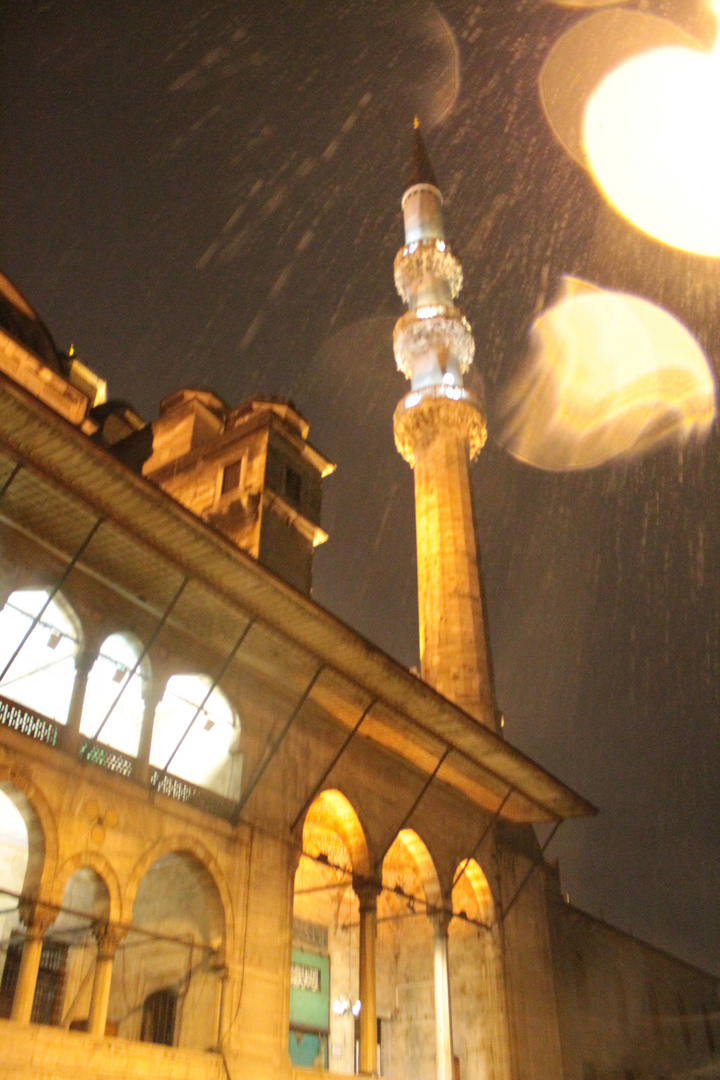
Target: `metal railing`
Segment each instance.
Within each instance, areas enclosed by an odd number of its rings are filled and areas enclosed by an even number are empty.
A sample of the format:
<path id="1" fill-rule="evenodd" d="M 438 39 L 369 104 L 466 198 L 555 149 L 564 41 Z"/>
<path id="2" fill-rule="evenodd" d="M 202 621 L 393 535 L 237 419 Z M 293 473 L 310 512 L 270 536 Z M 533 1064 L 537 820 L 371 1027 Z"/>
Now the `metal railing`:
<path id="1" fill-rule="evenodd" d="M 205 811 L 217 817 L 221 817 L 229 820 L 233 815 L 236 808 L 236 803 L 216 793 L 158 769 L 151 771 L 150 784 L 158 793 Z"/>
<path id="2" fill-rule="evenodd" d="M 161 794 L 204 811 L 214 816 L 230 820 L 236 807 L 235 802 L 216 793 L 158 769 L 151 771 L 150 786 Z M 34 740 L 53 747 L 61 747 L 63 725 L 24 706 L 0 696 L 0 726 L 4 726 Z M 89 738 L 82 738 L 78 757 L 82 762 L 98 766 L 114 774 L 130 779 L 133 775 L 136 758 Z"/>
<path id="3" fill-rule="evenodd" d="M 54 746 L 58 744 L 61 725 L 47 717 L 28 709 L 24 706 L 0 696 L 0 724 L 47 745 Z"/>
<path id="4" fill-rule="evenodd" d="M 79 752 L 80 760 L 88 763 L 97 765 L 111 772 L 128 778 L 132 777 L 135 759 L 111 747 L 102 744 L 90 739 L 82 741 Z"/>

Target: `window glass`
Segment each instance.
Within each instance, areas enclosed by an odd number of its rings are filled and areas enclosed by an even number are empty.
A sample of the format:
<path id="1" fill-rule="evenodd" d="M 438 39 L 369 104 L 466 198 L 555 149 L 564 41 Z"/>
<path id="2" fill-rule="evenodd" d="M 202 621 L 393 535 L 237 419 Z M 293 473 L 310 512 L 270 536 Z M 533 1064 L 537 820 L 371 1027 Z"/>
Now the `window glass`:
<path id="1" fill-rule="evenodd" d="M 139 669 L 130 677 L 140 653 L 139 648 L 123 634 L 115 634 L 105 639 L 88 678 L 80 730 L 81 733 L 132 756 L 137 754 L 144 711 L 143 694 L 143 675 Z"/>
<path id="2" fill-rule="evenodd" d="M 223 469 L 221 494 L 225 494 L 239 487 L 241 477 L 242 459 L 228 465 Z"/>
<path id="3" fill-rule="evenodd" d="M 212 681 L 206 675 L 175 675 L 169 681 L 164 695 L 155 713 L 150 764 L 173 775 L 235 800 L 239 796 L 242 764 L 240 749 L 240 723 L 231 705 L 220 689 L 216 687 L 203 705 Z"/>
<path id="4" fill-rule="evenodd" d="M 78 631 L 66 605 L 56 596 L 43 613 L 0 684 L 0 695 L 61 724 L 66 723 L 75 677 L 74 658 L 79 648 Z M 46 602 L 49 594 L 44 590 L 21 590 L 13 593 L 0 613 L 0 672 L 3 670 Z"/>
<path id="5" fill-rule="evenodd" d="M 299 473 L 289 466 L 286 466 L 285 477 L 285 493 L 287 497 L 294 505 L 299 506 L 301 498 L 302 484 L 302 479 Z"/>

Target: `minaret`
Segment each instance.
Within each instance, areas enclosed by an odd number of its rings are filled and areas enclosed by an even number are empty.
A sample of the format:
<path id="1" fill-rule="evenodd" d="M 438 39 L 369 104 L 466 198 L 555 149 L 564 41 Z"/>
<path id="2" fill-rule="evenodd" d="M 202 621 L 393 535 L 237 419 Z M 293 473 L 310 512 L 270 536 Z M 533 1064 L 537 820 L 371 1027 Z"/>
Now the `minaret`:
<path id="1" fill-rule="evenodd" d="M 468 466 L 485 444 L 487 429 L 481 402 L 463 385 L 463 375 L 473 361 L 475 345 L 470 324 L 453 302 L 462 287 L 462 268 L 445 241 L 441 195 L 416 118 L 409 183 L 402 200 L 406 243 L 396 255 L 394 269 L 396 289 L 409 309 L 397 322 L 394 332 L 394 351 L 398 367 L 411 382 L 411 390 L 398 404 L 394 416 L 395 443 L 400 453 L 414 470 L 416 514 L 421 673 L 424 680 L 486 726 L 497 731 L 497 720 L 483 610 Z"/>

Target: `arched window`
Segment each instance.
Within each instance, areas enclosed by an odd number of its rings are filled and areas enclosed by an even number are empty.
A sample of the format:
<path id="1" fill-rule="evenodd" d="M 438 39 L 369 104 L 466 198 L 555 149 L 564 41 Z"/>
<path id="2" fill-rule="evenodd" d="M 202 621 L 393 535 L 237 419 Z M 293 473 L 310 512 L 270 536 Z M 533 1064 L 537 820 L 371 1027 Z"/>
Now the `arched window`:
<path id="1" fill-rule="evenodd" d="M 212 683 L 206 675 L 176 675 L 169 680 L 162 700 L 156 709 L 150 758 L 151 765 L 178 777 L 234 800 L 240 796 L 242 757 L 240 750 L 240 721 L 230 703 L 220 689 L 216 687 L 205 702 Z"/>
<path id="2" fill-rule="evenodd" d="M 66 723 L 75 676 L 75 658 L 81 639 L 79 624 L 68 604 L 58 595 L 49 603 L 0 684 L 0 695 L 62 724 Z M 4 669 L 47 601 L 49 593 L 45 590 L 21 590 L 13 593 L 0 613 L 0 672 Z"/>
<path id="3" fill-rule="evenodd" d="M 127 635 L 113 634 L 104 641 L 88 678 L 80 729 L 81 733 L 131 756 L 136 756 L 138 748 L 144 712 L 143 685 L 148 673 L 142 667 L 130 677 L 130 673 L 136 665 L 140 650 Z"/>

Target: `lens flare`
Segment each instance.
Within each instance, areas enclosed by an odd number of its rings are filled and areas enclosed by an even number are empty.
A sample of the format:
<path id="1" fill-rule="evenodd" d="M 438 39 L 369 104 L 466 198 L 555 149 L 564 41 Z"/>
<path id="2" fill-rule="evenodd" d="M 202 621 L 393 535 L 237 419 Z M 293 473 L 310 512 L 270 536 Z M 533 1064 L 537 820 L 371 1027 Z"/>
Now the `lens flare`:
<path id="1" fill-rule="evenodd" d="M 709 53 L 681 47 L 667 47 L 646 52 L 621 64 L 600 82 L 586 105 L 583 129 L 583 148 L 592 173 L 604 196 L 619 213 L 642 231 L 673 247 L 704 256 L 720 257 L 720 53 L 717 46 Z"/>
<path id="2" fill-rule="evenodd" d="M 635 456 L 670 440 L 681 443 L 707 432 L 715 416 L 715 388 L 710 368 L 699 344 L 679 321 L 659 307 L 639 297 L 600 289 L 579 279 L 565 278 L 559 301 L 540 315 L 531 330 L 531 348 L 524 368 L 502 395 L 500 440 L 517 459 L 547 470 L 588 469 L 619 458 Z"/>
<path id="3" fill-rule="evenodd" d="M 636 56 L 670 46 L 699 51 L 702 47 L 699 42 L 677 26 L 665 19 L 640 11 L 614 8 L 610 10 L 596 11 L 576 22 L 558 38 L 546 56 L 540 72 L 538 84 L 540 100 L 549 128 L 570 156 L 585 169 L 587 160 L 583 145 L 583 129 L 585 109 L 590 98 L 602 80 L 612 71 Z"/>

